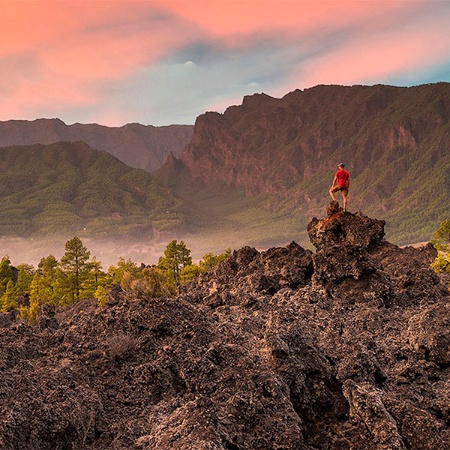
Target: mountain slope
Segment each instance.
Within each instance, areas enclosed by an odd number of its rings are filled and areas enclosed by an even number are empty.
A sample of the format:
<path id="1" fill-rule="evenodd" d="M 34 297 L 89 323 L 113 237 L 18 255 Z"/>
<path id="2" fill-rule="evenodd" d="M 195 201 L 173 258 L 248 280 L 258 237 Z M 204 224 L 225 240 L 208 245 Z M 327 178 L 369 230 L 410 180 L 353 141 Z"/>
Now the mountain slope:
<path id="1" fill-rule="evenodd" d="M 60 233 L 66 235 L 75 233 L 88 236 L 114 236 L 112 235 L 151 237 L 156 230 L 179 227 L 184 221 L 184 214 L 181 210 L 181 203 L 169 192 L 160 186 L 150 174 L 142 170 L 130 168 L 108 153 L 94 150 L 82 142 L 63 142 L 49 145 L 15 146 L 0 149 L 0 235 L 19 236 Z"/>
<path id="2" fill-rule="evenodd" d="M 296 236 L 298 227 L 320 211 L 329 200 L 328 190 L 338 163 L 345 162 L 352 176 L 349 204 L 350 210 L 369 210 L 388 221 L 388 235 L 396 244 L 428 240 L 431 234 L 448 215 L 448 199 L 450 195 L 450 83 L 439 83 L 408 88 L 385 86 L 322 86 L 291 92 L 279 100 L 260 93 L 244 98 L 242 105 L 229 107 L 224 113 L 206 113 L 198 117 L 191 143 L 186 146 L 181 158 L 183 169 L 177 163 L 161 169 L 158 176 L 166 180 L 178 178 L 184 173 L 185 185 L 171 181 L 181 196 L 190 185 L 189 198 L 207 211 L 215 204 L 223 203 L 229 195 L 211 199 L 204 193 L 211 188 L 220 191 L 219 185 L 243 192 L 247 201 L 257 208 L 252 215 L 265 217 L 260 233 L 277 223 L 276 229 L 270 232 L 274 240 Z M 242 207 L 242 195 L 226 219 L 236 227 L 248 227 L 254 223 Z M 290 216 L 296 219 L 289 223 Z"/>
<path id="3" fill-rule="evenodd" d="M 0 122 L 0 148 L 15 145 L 49 144 L 61 141 L 84 141 L 92 148 L 105 151 L 113 155 L 131 167 L 139 168 L 149 171 L 153 171 L 162 165 L 170 153 L 179 156 L 183 148 L 192 139 L 193 125 L 173 125 L 160 127 L 146 126 L 137 123 L 129 124 L 119 127 L 108 127 L 95 124 L 82 124 L 78 123 L 69 125 L 58 119 L 38 119 L 33 121 L 15 120 Z"/>

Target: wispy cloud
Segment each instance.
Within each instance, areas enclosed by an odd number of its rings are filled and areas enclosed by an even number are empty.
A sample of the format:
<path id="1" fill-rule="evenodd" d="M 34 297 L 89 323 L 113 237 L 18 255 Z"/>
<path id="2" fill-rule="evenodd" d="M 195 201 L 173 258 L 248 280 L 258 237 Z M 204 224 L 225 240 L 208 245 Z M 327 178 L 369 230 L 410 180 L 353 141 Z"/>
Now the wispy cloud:
<path id="1" fill-rule="evenodd" d="M 132 121 L 157 125 L 176 123 L 193 123 L 197 115 L 207 110 L 221 109 L 241 101 L 243 96 L 258 92 L 281 96 L 292 90 L 320 84 L 361 84 L 390 83 L 408 85 L 441 80 L 450 82 L 450 2 L 438 0 L 347 0 L 226 0 L 218 2 L 203 0 L 104 1 L 88 0 L 3 0 L 0 21 L 0 119 L 50 117 L 59 117 L 69 123 L 77 121 L 119 125 Z"/>

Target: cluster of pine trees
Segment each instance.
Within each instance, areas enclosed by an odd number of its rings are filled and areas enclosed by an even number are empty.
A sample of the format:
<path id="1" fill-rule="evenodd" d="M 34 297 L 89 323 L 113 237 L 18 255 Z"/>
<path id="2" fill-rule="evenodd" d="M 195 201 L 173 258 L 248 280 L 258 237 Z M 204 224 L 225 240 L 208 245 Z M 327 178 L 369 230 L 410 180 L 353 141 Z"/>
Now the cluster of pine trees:
<path id="1" fill-rule="evenodd" d="M 179 284 L 188 282 L 201 273 L 213 267 L 232 253 L 230 249 L 220 255 L 206 254 L 198 265 L 192 262 L 191 252 L 182 241 L 173 240 L 166 248 L 157 265 L 148 266 L 138 265 L 130 259 L 120 258 L 116 266 L 110 266 L 106 272 L 102 270 L 101 264 L 94 256 L 91 260 L 90 253 L 77 236 L 65 243 L 65 252 L 59 262 L 53 255 L 42 258 L 36 270 L 31 264 L 20 264 L 15 268 L 8 257 L 4 257 L 0 264 L 0 312 L 17 309 L 21 317 L 33 322 L 41 304 L 49 304 L 59 307 L 69 306 L 83 299 L 97 298 L 99 305 L 107 304 L 109 292 L 115 287 L 120 287 L 123 292 L 131 297 L 150 298 L 175 295 Z"/>

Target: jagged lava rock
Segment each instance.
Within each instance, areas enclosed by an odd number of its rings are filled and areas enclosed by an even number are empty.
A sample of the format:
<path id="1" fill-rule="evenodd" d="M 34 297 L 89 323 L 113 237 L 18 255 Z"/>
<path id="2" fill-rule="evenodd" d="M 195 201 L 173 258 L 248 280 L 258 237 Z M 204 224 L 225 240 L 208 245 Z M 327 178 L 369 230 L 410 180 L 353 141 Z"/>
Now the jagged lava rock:
<path id="1" fill-rule="evenodd" d="M 313 219 L 308 229 L 318 250 L 314 253 L 295 244 L 260 252 L 248 246 L 233 252 L 230 258 L 181 288 L 177 297 L 147 300 L 125 298 L 119 289 L 112 293 L 111 303 L 102 308 L 88 300 L 56 314 L 49 308 L 43 310 L 37 327 L 30 326 L 11 316 L 0 322 L 0 369 L 2 373 L 0 380 L 0 448 L 7 450 L 81 449 L 202 450 L 349 450 L 432 450 L 450 448 L 450 370 L 448 348 L 448 292 L 429 267 L 435 253 L 429 246 L 419 249 L 398 247 L 383 240 L 384 223 L 360 214 L 337 214 L 322 220 Z"/>
<path id="2" fill-rule="evenodd" d="M 310 240 L 317 250 L 329 250 L 335 247 L 367 248 L 371 245 L 378 243 L 382 240 L 385 234 L 384 231 L 385 221 L 370 218 L 359 212 L 355 214 L 341 211 L 337 212 L 324 219 L 320 220 L 313 218 L 309 224 L 307 229 Z"/>

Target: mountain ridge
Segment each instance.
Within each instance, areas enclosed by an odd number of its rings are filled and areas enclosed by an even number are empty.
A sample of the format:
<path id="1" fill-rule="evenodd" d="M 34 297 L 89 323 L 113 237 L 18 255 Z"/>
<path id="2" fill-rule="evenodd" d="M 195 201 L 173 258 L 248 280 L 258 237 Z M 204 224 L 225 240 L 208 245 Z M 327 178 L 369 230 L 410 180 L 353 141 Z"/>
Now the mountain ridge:
<path id="1" fill-rule="evenodd" d="M 64 235 L 76 234 L 93 237 L 112 236 L 151 238 L 160 231 L 179 227 L 185 219 L 181 202 L 158 183 L 152 175 L 144 170 L 131 168 L 107 152 L 95 150 L 81 142 L 60 142 L 48 145 L 36 144 L 29 146 L 0 147 L 0 236 L 22 236 L 51 235 L 57 233 Z"/>
<path id="2" fill-rule="evenodd" d="M 161 166 L 171 152 L 179 157 L 183 148 L 189 141 L 192 135 L 193 125 L 173 125 L 157 127 L 150 125 L 143 125 L 136 123 L 127 124 L 121 127 L 108 127 L 103 125 L 78 123 L 67 125 L 60 119 L 37 119 L 33 121 L 21 120 L 0 121 L 0 148 L 15 145 L 51 144 L 61 141 L 83 141 L 94 149 L 106 151 L 131 167 L 143 169 L 152 172 Z"/>
<path id="3" fill-rule="evenodd" d="M 224 113 L 208 112 L 198 117 L 193 129 L 184 129 L 193 136 L 182 150 L 180 141 L 177 152 L 166 148 L 165 164 L 152 173 L 182 204 L 185 228 L 179 232 L 205 242 L 206 250 L 219 251 L 231 246 L 252 245 L 260 249 L 297 240 L 303 245 L 309 245 L 305 231 L 307 222 L 329 202 L 328 190 L 338 162 L 345 162 L 353 177 L 348 204 L 351 211 L 370 211 L 387 221 L 387 236 L 395 243 L 401 245 L 427 241 L 443 219 L 448 218 L 447 200 L 450 195 L 450 83 L 438 83 L 407 88 L 380 85 L 372 86 L 322 85 L 307 89 L 293 91 L 278 99 L 263 93 L 245 96 L 241 105 L 230 106 Z M 109 133 L 108 127 L 76 124 L 68 126 L 58 119 L 39 119 L 33 122 L 46 139 L 55 138 L 78 126 L 95 134 L 101 129 Z M 127 149 L 119 135 L 130 132 L 134 136 L 156 127 L 129 124 L 115 131 L 114 145 Z M 0 144 L 5 135 L 2 126 L 16 127 L 21 121 L 0 122 Z M 24 132 L 21 139 L 36 139 Z M 138 157 L 140 165 L 147 165 L 145 158 Z M 104 144 L 111 149 L 109 137 Z M 10 133 L 11 141 L 17 135 Z"/>
<path id="4" fill-rule="evenodd" d="M 294 212 L 299 214 L 299 221 L 304 224 L 321 210 L 329 199 L 328 190 L 338 163 L 345 162 L 353 177 L 348 204 L 352 211 L 369 209 L 389 222 L 388 237 L 397 243 L 403 244 L 428 240 L 432 233 L 448 215 L 447 201 L 450 191 L 450 83 L 437 83 L 405 88 L 381 85 L 371 86 L 353 86 L 321 85 L 308 89 L 294 91 L 277 100 L 263 93 L 246 96 L 241 105 L 230 106 L 224 113 L 208 112 L 196 118 L 193 139 L 185 148 L 180 158 L 187 184 L 198 187 L 188 194 L 193 198 L 211 185 L 221 183 L 225 186 L 244 190 L 246 198 L 259 202 L 259 208 L 268 212 L 284 211 L 286 217 Z M 167 178 L 180 176 L 180 169 L 163 168 L 156 173 Z M 298 230 L 291 228 L 289 234 L 293 237 Z M 183 195 L 181 186 L 176 193 Z"/>

